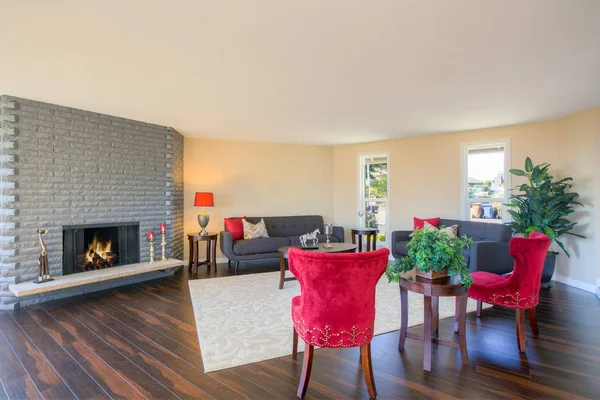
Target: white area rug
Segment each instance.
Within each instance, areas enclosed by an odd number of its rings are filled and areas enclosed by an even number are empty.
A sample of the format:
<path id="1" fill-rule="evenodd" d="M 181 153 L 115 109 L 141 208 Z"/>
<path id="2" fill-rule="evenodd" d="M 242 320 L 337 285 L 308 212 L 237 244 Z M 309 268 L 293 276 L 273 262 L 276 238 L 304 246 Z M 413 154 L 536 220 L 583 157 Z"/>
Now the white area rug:
<path id="1" fill-rule="evenodd" d="M 286 282 L 282 290 L 278 290 L 279 272 L 272 272 L 211 279 L 189 281 L 189 285 L 205 372 L 209 372 L 279 357 L 291 354 L 293 325 L 291 317 L 291 299 L 301 293 L 298 281 Z M 400 300 L 398 283 L 388 284 L 385 274 L 378 284 L 376 298 L 376 316 L 374 334 L 377 335 L 400 329 Z M 409 291 L 409 326 L 423 324 L 423 296 Z M 454 316 L 454 297 L 441 297 L 439 304 L 440 319 Z M 474 300 L 469 300 L 468 311 L 475 311 L 476 304 Z M 299 351 L 303 350 L 304 343 L 299 340 Z"/>

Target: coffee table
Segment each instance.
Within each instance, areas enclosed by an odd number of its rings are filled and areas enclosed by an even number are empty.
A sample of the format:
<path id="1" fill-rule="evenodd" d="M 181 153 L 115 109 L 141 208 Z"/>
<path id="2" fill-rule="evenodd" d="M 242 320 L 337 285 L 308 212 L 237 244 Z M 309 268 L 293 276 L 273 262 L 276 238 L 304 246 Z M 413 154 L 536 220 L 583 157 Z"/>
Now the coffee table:
<path id="1" fill-rule="evenodd" d="M 326 253 L 354 253 L 357 247 L 355 244 L 343 243 L 330 243 L 331 248 L 325 248 L 323 247 L 325 243 L 317 243 L 318 249 L 307 249 L 307 251 L 319 252 Z M 280 274 L 279 289 L 282 289 L 285 281 L 297 280 L 295 277 L 290 277 L 286 278 L 285 273 L 287 265 L 288 253 L 289 248 L 297 248 L 302 249 L 302 246 L 298 244 L 299 245 L 286 246 L 278 249 L 280 260 Z"/>

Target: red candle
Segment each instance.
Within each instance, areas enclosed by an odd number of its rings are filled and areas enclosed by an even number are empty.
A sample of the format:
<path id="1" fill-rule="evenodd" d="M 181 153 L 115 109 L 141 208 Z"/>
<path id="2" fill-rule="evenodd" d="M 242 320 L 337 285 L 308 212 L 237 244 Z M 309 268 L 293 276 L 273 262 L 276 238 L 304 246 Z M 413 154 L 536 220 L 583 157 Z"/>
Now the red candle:
<path id="1" fill-rule="evenodd" d="M 165 233 L 166 231 L 166 224 L 162 223 L 164 224 L 160 224 L 160 229 L 161 233 Z"/>
<path id="2" fill-rule="evenodd" d="M 153 240 L 154 238 L 154 232 L 150 231 L 148 233 L 148 240 Z"/>

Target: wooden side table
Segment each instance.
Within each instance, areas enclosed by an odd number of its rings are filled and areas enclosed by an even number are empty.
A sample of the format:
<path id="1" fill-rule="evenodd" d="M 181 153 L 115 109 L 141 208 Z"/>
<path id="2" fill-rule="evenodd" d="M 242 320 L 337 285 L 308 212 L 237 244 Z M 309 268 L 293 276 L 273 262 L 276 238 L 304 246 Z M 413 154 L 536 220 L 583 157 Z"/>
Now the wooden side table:
<path id="1" fill-rule="evenodd" d="M 366 238 L 366 251 L 371 251 L 371 241 L 372 243 L 372 250 L 375 251 L 376 249 L 376 239 L 378 232 L 378 228 L 368 228 L 355 228 L 351 229 L 352 244 L 357 244 L 357 235 L 358 237 L 358 252 L 362 252 L 363 236 L 367 237 Z"/>
<path id="2" fill-rule="evenodd" d="M 466 327 L 467 289 L 462 285 L 457 277 L 452 277 L 430 280 L 419 277 L 400 278 L 399 282 L 401 302 L 401 326 L 398 350 L 402 352 L 407 337 L 424 341 L 424 350 L 423 369 L 431 372 L 432 343 L 435 343 L 460 349 L 463 364 L 468 366 L 468 357 L 466 343 Z M 443 340 L 438 338 L 439 315 L 439 296 L 456 296 L 455 311 L 454 333 L 458 333 L 458 342 L 451 340 Z M 408 333 L 408 291 L 424 294 L 424 336 Z"/>
<path id="3" fill-rule="evenodd" d="M 198 269 L 200 265 L 207 265 L 208 269 L 213 268 L 213 275 L 216 275 L 217 268 L 216 265 L 216 251 L 218 234 L 212 233 L 203 236 L 198 233 L 187 234 L 190 249 L 189 258 L 189 269 L 198 273 Z M 206 242 L 206 260 L 199 263 L 199 242 L 204 241 Z"/>

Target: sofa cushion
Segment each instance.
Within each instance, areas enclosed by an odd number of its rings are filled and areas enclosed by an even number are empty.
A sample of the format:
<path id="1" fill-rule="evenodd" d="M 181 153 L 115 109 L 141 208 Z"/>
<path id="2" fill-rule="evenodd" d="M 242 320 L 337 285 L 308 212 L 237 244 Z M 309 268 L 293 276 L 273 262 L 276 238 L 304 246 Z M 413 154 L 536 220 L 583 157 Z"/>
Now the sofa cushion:
<path id="1" fill-rule="evenodd" d="M 225 230 L 232 233 L 232 239 L 237 240 L 242 239 L 244 235 L 243 229 L 243 225 L 242 220 L 245 219 L 245 216 L 240 218 L 224 218 Z"/>
<path id="2" fill-rule="evenodd" d="M 440 217 L 424 219 L 419 219 L 421 218 L 414 217 L 413 219 L 414 225 L 414 229 L 420 228 L 418 229 L 420 229 L 424 227 L 425 222 L 426 222 L 434 226 L 434 227 L 438 227 L 439 223 Z"/>
<path id="3" fill-rule="evenodd" d="M 509 241 L 511 237 L 511 231 L 509 227 L 500 223 L 481 222 L 473 221 L 465 221 L 446 219 L 440 219 L 439 225 L 450 226 L 455 224 L 459 224 L 458 233 L 459 236 L 465 235 L 470 237 L 475 241 Z"/>
<path id="4" fill-rule="evenodd" d="M 299 235 L 297 236 L 289 236 L 287 237 L 290 241 L 292 245 L 295 245 L 300 244 Z M 319 241 L 318 243 L 326 243 L 326 235 L 320 234 L 317 237 Z M 331 235 L 330 238 L 330 242 L 335 243 L 339 243 L 342 241 L 336 236 Z M 308 244 L 312 244 L 312 241 L 308 241 Z"/>
<path id="5" fill-rule="evenodd" d="M 253 224 L 242 219 L 243 229 L 243 239 L 267 238 L 269 237 L 264 220 L 262 218 L 257 224 Z"/>
<path id="6" fill-rule="evenodd" d="M 394 244 L 394 249 L 395 253 L 403 256 L 407 256 L 408 255 L 408 251 L 407 247 L 408 241 L 399 241 Z"/>
<path id="7" fill-rule="evenodd" d="M 280 247 L 289 246 L 290 244 L 290 239 L 283 237 L 270 237 L 266 238 L 244 239 L 235 241 L 233 247 L 233 252 L 237 255 L 245 255 L 277 252 Z"/>
<path id="8" fill-rule="evenodd" d="M 323 227 L 324 221 L 322 216 L 310 215 L 305 216 L 293 216 L 271 217 L 264 217 L 265 224 L 267 228 L 268 233 L 271 237 L 276 236 L 283 237 L 300 235 L 312 232 L 316 229 L 323 231 Z M 261 217 L 247 217 L 246 220 L 254 224 L 260 221 Z"/>

